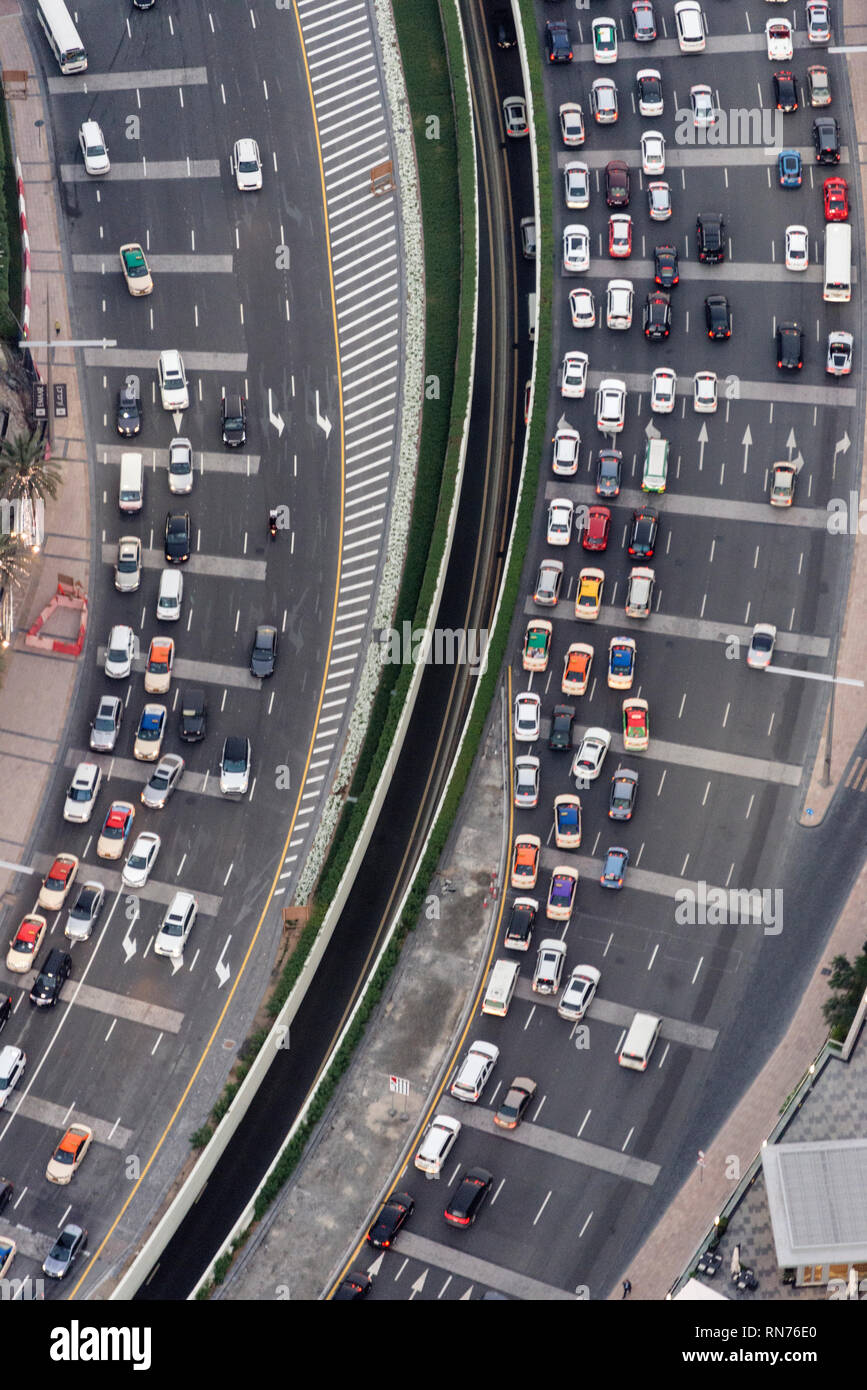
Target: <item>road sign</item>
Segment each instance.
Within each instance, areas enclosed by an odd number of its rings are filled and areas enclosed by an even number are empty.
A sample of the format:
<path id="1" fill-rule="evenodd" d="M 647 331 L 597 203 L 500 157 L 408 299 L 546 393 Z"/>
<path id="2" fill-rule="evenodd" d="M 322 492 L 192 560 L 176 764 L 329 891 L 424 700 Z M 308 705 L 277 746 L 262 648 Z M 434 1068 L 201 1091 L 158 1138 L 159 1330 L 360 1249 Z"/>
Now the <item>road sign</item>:
<path id="1" fill-rule="evenodd" d="M 56 382 L 53 384 L 54 410 L 54 414 L 55 418 L 67 418 L 67 390 L 65 382 Z"/>
<path id="2" fill-rule="evenodd" d="M 38 381 L 32 383 L 32 407 L 35 420 L 46 420 L 48 415 L 47 394 L 47 385 L 43 382 Z"/>
<path id="3" fill-rule="evenodd" d="M 402 1078 L 394 1075 L 390 1075 L 389 1080 L 390 1091 L 399 1094 L 407 1095 L 410 1090 L 410 1083 L 408 1079 Z"/>

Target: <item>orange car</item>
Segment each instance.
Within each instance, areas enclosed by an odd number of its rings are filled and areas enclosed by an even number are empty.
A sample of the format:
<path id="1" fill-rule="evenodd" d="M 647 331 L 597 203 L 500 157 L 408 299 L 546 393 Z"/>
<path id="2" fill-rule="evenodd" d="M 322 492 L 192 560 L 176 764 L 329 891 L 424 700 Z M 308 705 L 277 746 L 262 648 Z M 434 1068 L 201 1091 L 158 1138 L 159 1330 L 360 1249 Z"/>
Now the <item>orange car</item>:
<path id="1" fill-rule="evenodd" d="M 566 654 L 561 688 L 565 694 L 580 696 L 587 691 L 594 653 L 593 647 L 587 644 L 574 643 L 569 646 Z"/>
<path id="2" fill-rule="evenodd" d="M 511 886 L 518 889 L 529 889 L 535 886 L 537 878 L 541 849 L 541 843 L 538 837 L 527 834 L 516 837 L 511 875 Z"/>
<path id="3" fill-rule="evenodd" d="M 170 688 L 174 654 L 174 642 L 172 638 L 156 637 L 151 642 L 145 671 L 144 682 L 145 693 L 165 694 Z"/>
<path id="4" fill-rule="evenodd" d="M 92 1138 L 92 1131 L 90 1127 L 82 1124 L 71 1124 L 57 1146 L 47 1166 L 45 1176 L 51 1182 L 61 1185 L 67 1185 L 80 1165 L 89 1148 Z"/>

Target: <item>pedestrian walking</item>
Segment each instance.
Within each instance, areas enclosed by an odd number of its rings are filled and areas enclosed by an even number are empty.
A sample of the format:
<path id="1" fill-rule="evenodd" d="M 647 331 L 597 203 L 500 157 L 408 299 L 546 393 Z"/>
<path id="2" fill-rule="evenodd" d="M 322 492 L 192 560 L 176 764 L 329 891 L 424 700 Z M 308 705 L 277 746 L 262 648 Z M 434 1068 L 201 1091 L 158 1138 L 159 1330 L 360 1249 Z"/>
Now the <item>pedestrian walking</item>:
<path id="1" fill-rule="evenodd" d="M 622 1296 L 623 1299 L 627 1298 L 632 1291 L 631 1281 L 625 1278 L 622 1282 L 622 1287 L 623 1291 Z"/>

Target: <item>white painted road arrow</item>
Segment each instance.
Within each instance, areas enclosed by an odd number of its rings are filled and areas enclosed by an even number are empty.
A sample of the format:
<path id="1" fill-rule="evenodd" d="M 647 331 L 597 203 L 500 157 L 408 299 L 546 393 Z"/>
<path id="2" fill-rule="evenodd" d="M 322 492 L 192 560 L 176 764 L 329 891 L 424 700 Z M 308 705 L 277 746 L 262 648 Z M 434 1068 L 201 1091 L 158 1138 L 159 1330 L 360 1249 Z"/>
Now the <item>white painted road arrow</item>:
<path id="1" fill-rule="evenodd" d="M 222 962 L 232 937 L 231 939 L 231 933 L 227 938 L 223 950 L 215 968 L 219 978 L 221 987 L 227 982 L 230 976 L 230 968 Z"/>
<path id="2" fill-rule="evenodd" d="M 707 430 L 706 423 L 703 422 L 701 428 L 698 438 L 700 446 L 699 459 L 698 466 L 700 472 L 703 467 L 703 458 L 705 446 L 709 438 Z"/>
<path id="3" fill-rule="evenodd" d="M 741 442 L 744 448 L 744 455 L 743 472 L 746 473 L 748 464 L 748 453 L 753 441 L 749 425 L 747 425 Z"/>
<path id="4" fill-rule="evenodd" d="M 275 428 L 280 438 L 285 427 L 282 416 L 274 413 L 272 402 L 272 391 L 270 387 L 268 390 L 268 401 L 269 421 Z"/>
<path id="5" fill-rule="evenodd" d="M 320 414 L 319 405 L 319 393 L 317 389 L 315 396 L 316 423 L 325 432 L 326 441 L 330 434 L 332 426 L 330 421 L 327 417 Z"/>

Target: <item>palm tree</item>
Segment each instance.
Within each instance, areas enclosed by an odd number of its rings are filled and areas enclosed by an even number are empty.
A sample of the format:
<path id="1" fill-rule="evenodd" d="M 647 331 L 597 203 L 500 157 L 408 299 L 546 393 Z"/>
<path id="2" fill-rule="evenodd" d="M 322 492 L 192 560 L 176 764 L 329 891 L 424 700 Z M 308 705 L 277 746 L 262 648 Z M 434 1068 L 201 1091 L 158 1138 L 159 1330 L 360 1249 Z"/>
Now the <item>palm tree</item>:
<path id="1" fill-rule="evenodd" d="M 5 589 L 20 585 L 26 575 L 28 567 L 28 553 L 21 545 L 17 536 L 0 533 L 0 592 Z"/>
<path id="2" fill-rule="evenodd" d="M 45 444 L 35 431 L 29 435 L 20 434 L 0 442 L 0 493 L 11 498 L 25 498 L 32 503 L 36 500 L 48 497 L 55 500 L 62 479 L 60 467 L 45 460 Z"/>

